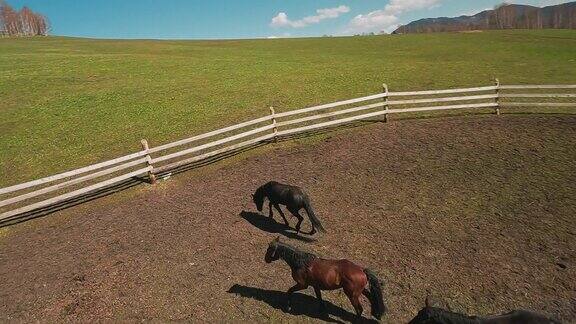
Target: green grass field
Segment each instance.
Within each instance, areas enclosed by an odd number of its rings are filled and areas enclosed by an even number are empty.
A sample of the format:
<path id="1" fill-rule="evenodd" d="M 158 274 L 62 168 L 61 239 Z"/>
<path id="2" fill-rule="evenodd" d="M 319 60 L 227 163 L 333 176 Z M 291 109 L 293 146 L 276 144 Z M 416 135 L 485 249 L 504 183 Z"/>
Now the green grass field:
<path id="1" fill-rule="evenodd" d="M 265 114 L 271 104 L 280 111 L 380 92 L 382 83 L 389 83 L 391 90 L 428 89 L 488 85 L 495 76 L 505 83 L 576 83 L 576 31 L 553 30 L 547 31 L 502 31 L 498 32 L 335 38 L 217 41 L 141 41 L 72 39 L 56 37 L 0 40 L 0 187 L 78 167 L 138 150 L 140 139 L 147 138 L 153 146 Z"/>

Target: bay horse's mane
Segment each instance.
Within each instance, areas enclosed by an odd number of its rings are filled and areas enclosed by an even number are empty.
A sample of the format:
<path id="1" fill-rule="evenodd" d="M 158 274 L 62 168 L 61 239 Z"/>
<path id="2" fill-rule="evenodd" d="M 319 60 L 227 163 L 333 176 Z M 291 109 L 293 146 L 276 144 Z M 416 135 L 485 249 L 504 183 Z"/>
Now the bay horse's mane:
<path id="1" fill-rule="evenodd" d="M 280 258 L 286 261 L 291 268 L 295 269 L 299 269 L 304 267 L 308 267 L 313 260 L 317 258 L 317 256 L 311 253 L 306 252 L 298 250 L 297 248 L 293 247 L 288 244 L 281 242 L 276 242 L 276 252 Z"/>

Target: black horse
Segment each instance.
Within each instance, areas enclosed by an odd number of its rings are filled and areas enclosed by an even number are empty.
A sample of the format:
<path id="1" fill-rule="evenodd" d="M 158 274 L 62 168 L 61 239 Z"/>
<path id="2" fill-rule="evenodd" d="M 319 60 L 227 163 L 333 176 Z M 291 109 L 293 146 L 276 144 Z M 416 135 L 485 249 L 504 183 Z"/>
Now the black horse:
<path id="1" fill-rule="evenodd" d="M 430 307 L 427 298 L 426 302 L 426 306 L 420 310 L 416 317 L 414 317 L 408 324 L 559 324 L 560 322 L 550 319 L 536 313 L 524 310 L 517 310 L 501 315 L 494 315 L 485 317 L 469 316 L 463 314 L 452 312 L 436 307 Z"/>
<path id="2" fill-rule="evenodd" d="M 269 217 L 273 217 L 272 205 L 276 208 L 282 217 L 286 226 L 290 226 L 286 218 L 279 205 L 284 205 L 298 220 L 296 227 L 296 232 L 299 233 L 303 218 L 298 212 L 304 207 L 313 227 L 310 234 L 315 234 L 317 229 L 325 233 L 325 231 L 320 221 L 313 211 L 309 198 L 305 192 L 299 187 L 282 184 L 274 181 L 271 181 L 258 188 L 252 196 L 253 200 L 257 207 L 258 211 L 262 211 L 265 197 L 269 199 Z"/>

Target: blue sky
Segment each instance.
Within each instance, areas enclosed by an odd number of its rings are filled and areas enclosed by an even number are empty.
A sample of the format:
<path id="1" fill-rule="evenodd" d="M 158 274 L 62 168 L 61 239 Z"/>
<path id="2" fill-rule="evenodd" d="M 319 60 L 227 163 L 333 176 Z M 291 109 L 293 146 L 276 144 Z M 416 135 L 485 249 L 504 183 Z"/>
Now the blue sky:
<path id="1" fill-rule="evenodd" d="M 7 0 L 12 6 L 19 8 L 25 5 L 48 16 L 52 25 L 52 34 L 57 35 L 99 38 L 144 38 L 167 39 L 214 39 L 321 36 L 325 34 L 336 35 L 347 35 L 365 32 L 391 31 L 399 24 L 404 24 L 416 19 L 428 17 L 451 16 L 474 13 L 492 7 L 502 1 L 495 0 L 314 0 L 107 0 Z M 566 1 L 546 0 L 519 0 L 514 2 L 539 6 L 560 3 Z"/>

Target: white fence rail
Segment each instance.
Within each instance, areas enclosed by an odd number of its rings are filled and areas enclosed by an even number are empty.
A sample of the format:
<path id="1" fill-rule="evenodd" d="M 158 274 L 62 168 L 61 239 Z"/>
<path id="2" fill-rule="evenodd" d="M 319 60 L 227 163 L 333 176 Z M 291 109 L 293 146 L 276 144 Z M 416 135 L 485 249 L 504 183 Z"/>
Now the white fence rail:
<path id="1" fill-rule="evenodd" d="M 496 85 L 470 88 L 422 91 L 390 92 L 384 84 L 383 93 L 306 108 L 278 113 L 271 106 L 269 115 L 174 142 L 150 148 L 147 141 L 143 139 L 141 151 L 78 169 L 0 189 L 0 222 L 9 221 L 23 214 L 52 206 L 111 186 L 138 176 L 146 176 L 152 183 L 156 181 L 156 176 L 187 165 L 205 160 L 216 156 L 280 138 L 319 129 L 382 116 L 385 122 L 391 114 L 428 112 L 465 109 L 469 110 L 490 109 L 499 115 L 502 108 L 511 107 L 576 107 L 576 85 L 500 85 L 496 79 Z M 112 177 L 102 181 L 105 176 Z M 551 90 L 555 93 L 545 92 Z"/>

